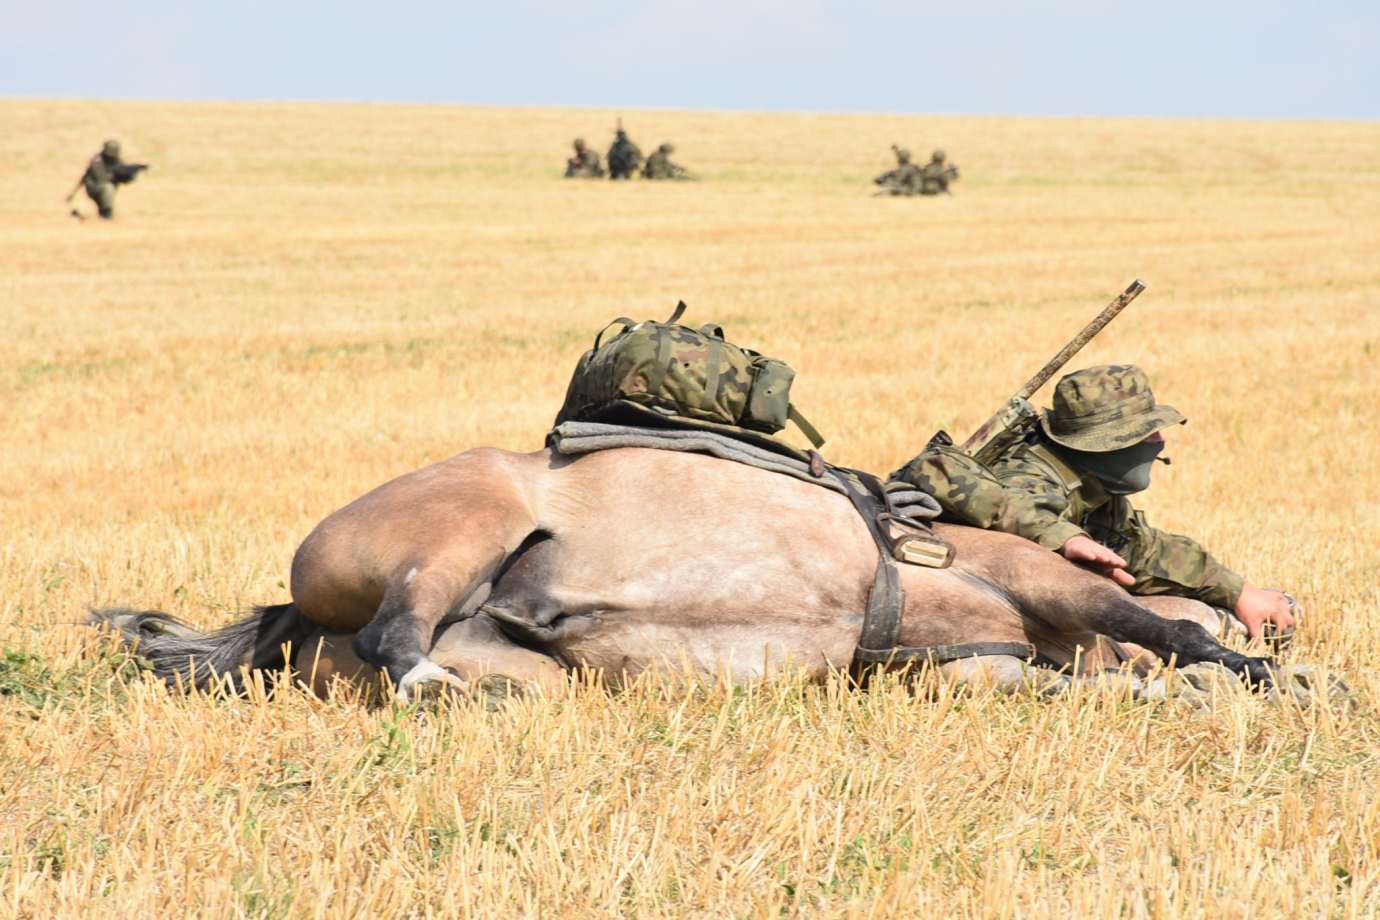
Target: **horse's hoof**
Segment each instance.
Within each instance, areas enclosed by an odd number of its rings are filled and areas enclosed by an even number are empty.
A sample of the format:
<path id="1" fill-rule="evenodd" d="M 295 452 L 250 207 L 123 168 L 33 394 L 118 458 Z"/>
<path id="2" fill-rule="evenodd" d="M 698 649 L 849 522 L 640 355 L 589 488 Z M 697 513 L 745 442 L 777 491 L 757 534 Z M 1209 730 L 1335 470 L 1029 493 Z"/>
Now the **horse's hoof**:
<path id="1" fill-rule="evenodd" d="M 1208 710 L 1220 694 L 1237 693 L 1241 688 L 1240 678 L 1228 668 L 1215 662 L 1201 662 L 1176 669 L 1173 673 L 1175 681 L 1174 697 L 1200 710 Z"/>
<path id="2" fill-rule="evenodd" d="M 1272 694 L 1275 698 L 1290 699 L 1305 707 L 1320 704 L 1333 705 L 1345 708 L 1355 707 L 1356 703 L 1350 689 L 1344 681 L 1332 675 L 1322 676 L 1315 667 L 1296 663 L 1295 665 L 1281 666 L 1276 669 L 1276 683 Z"/>
<path id="3" fill-rule="evenodd" d="M 480 677 L 470 685 L 471 693 L 479 700 L 486 710 L 492 711 L 497 709 L 509 700 L 523 697 L 527 691 L 522 683 L 506 675 L 491 673 Z"/>
<path id="4" fill-rule="evenodd" d="M 403 676 L 394 692 L 398 702 L 405 704 L 415 701 L 435 701 L 451 693 L 464 693 L 468 688 L 467 683 L 456 674 L 439 666 L 427 659 L 423 659 Z"/>
<path id="5" fill-rule="evenodd" d="M 1268 691 L 1275 686 L 1278 666 L 1272 659 L 1265 657 L 1246 657 L 1245 662 L 1245 672 L 1243 676 L 1247 679 L 1253 689 L 1259 692 Z"/>

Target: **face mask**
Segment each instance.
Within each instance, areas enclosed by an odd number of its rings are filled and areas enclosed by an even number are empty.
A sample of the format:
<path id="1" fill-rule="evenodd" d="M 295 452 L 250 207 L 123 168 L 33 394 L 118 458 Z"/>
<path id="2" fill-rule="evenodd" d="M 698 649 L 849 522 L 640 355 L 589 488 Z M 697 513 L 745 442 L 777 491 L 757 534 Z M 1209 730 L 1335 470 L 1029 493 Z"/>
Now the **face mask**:
<path id="1" fill-rule="evenodd" d="M 1152 442 L 1141 442 L 1118 450 L 1103 452 L 1087 452 L 1063 448 L 1059 451 L 1077 468 L 1095 477 L 1110 494 L 1126 496 L 1149 488 L 1151 469 L 1154 461 L 1164 448 L 1165 443 L 1162 439 Z"/>

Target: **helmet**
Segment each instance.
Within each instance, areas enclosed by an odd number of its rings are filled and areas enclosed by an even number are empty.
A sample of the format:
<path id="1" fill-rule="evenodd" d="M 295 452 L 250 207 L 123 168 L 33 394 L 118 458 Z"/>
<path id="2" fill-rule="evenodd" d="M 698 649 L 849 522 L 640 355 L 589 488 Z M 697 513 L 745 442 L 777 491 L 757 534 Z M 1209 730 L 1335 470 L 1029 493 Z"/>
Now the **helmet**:
<path id="1" fill-rule="evenodd" d="M 583 151 L 586 146 L 584 139 L 578 137 L 574 139 L 573 144 L 574 149 L 578 151 Z"/>
<path id="2" fill-rule="evenodd" d="M 910 162 L 911 156 L 910 150 L 905 148 L 897 148 L 895 152 L 899 164 L 906 164 Z"/>
<path id="3" fill-rule="evenodd" d="M 936 162 L 944 162 L 946 158 L 945 150 L 937 149 L 932 152 L 932 159 Z"/>
<path id="4" fill-rule="evenodd" d="M 1065 376 L 1057 384 L 1052 401 L 1053 407 L 1042 414 L 1040 422 L 1045 434 L 1056 444 L 1079 451 L 1097 453 L 1114 451 L 1137 444 L 1156 431 L 1187 420 L 1171 406 L 1157 404 L 1144 371 L 1133 365 L 1108 365 L 1084 369 Z"/>
<path id="5" fill-rule="evenodd" d="M 668 143 L 663 143 L 658 147 L 658 151 L 664 154 L 670 154 L 674 152 L 674 148 L 672 144 Z"/>
<path id="6" fill-rule="evenodd" d="M 119 142 L 112 139 L 104 142 L 101 152 L 102 156 L 109 159 L 117 159 L 120 157 L 121 149 Z"/>

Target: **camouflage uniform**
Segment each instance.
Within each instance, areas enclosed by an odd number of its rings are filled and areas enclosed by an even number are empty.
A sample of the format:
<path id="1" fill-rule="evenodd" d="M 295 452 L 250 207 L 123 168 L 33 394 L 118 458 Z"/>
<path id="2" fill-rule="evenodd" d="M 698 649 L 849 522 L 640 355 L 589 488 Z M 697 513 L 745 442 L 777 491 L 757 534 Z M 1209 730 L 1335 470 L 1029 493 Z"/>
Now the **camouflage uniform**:
<path id="1" fill-rule="evenodd" d="M 1135 578 L 1132 594 L 1185 596 L 1231 611 L 1244 585 L 1243 579 L 1217 561 L 1195 540 L 1152 527 L 1126 496 L 1088 472 L 1085 465 L 1097 457 L 1140 446 L 1151 433 L 1185 420 L 1174 408 L 1156 404 L 1145 373 L 1132 365 L 1095 367 L 1068 375 L 1057 384 L 1052 408 L 1041 415 L 1039 427 L 984 467 L 952 447 L 932 446 L 895 474 L 935 496 L 950 521 L 1017 534 L 1057 552 L 1073 537 L 1085 535 L 1126 559 L 1126 571 Z"/>
<path id="2" fill-rule="evenodd" d="M 656 180 L 679 179 L 686 179 L 690 177 L 686 169 L 670 160 L 670 154 L 674 152 L 674 146 L 668 143 L 663 143 L 647 158 L 642 172 L 643 178 Z"/>
<path id="3" fill-rule="evenodd" d="M 116 186 L 133 181 L 141 171 L 148 169 L 147 164 L 133 164 L 122 161 L 119 142 L 109 139 L 104 144 L 100 153 L 90 160 L 78 184 L 96 205 L 101 219 L 112 219 Z M 76 187 L 67 197 L 69 201 L 76 193 Z M 80 213 L 74 209 L 72 215 L 81 218 Z"/>
<path id="4" fill-rule="evenodd" d="M 897 167 L 875 178 L 874 183 L 881 187 L 882 193 L 901 196 L 920 195 L 923 178 L 923 170 L 911 162 L 911 154 L 907 149 L 893 147 L 897 158 Z"/>
<path id="5" fill-rule="evenodd" d="M 932 154 L 932 159 L 921 171 L 920 194 L 928 195 L 949 194 L 949 183 L 960 177 L 956 166 L 946 164 L 946 153 L 942 150 L 935 150 Z"/>
<path id="6" fill-rule="evenodd" d="M 642 163 L 643 157 L 641 151 L 628 137 L 625 131 L 620 128 L 616 131 L 615 140 L 609 149 L 606 159 L 608 164 L 609 175 L 610 179 L 628 179 L 637 172 Z"/>
<path id="7" fill-rule="evenodd" d="M 100 218 L 112 219 L 115 193 L 115 167 L 121 164 L 120 144 L 112 140 L 105 142 L 100 153 L 92 157 L 81 180 L 86 194 L 96 204 Z"/>
<path id="8" fill-rule="evenodd" d="M 576 138 L 573 143 L 574 155 L 567 160 L 566 169 L 564 174 L 565 178 L 602 178 L 605 174 L 599 155 L 587 146 L 582 138 Z"/>

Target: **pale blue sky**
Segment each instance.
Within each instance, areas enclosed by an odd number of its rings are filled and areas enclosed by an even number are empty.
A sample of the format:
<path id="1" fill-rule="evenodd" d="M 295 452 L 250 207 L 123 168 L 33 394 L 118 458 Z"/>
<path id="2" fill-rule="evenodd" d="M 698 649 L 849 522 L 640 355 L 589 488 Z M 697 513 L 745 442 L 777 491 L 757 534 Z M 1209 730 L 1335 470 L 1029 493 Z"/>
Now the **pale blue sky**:
<path id="1" fill-rule="evenodd" d="M 1144 2 L 833 2 L 829 0 L 705 0 L 696 4 L 581 0 L 558 4 L 519 0 L 480 3 L 401 2 L 262 2 L 0 0 L 0 95 L 182 99 L 317 99 L 757 110 L 1380 119 L 1380 3 L 1375 0 Z"/>

